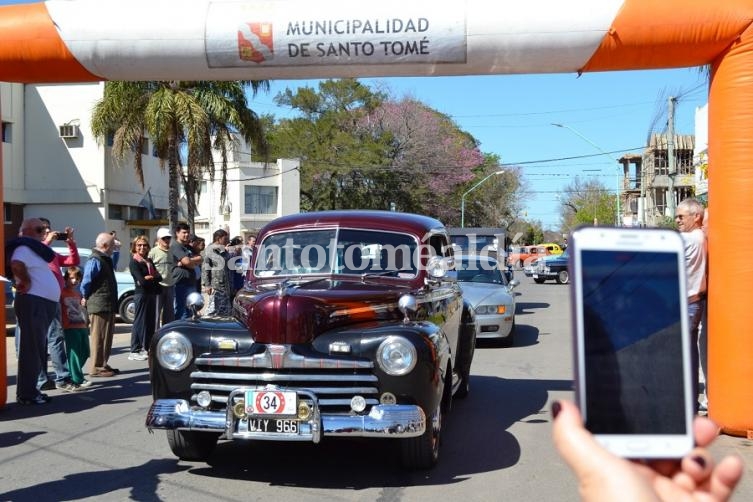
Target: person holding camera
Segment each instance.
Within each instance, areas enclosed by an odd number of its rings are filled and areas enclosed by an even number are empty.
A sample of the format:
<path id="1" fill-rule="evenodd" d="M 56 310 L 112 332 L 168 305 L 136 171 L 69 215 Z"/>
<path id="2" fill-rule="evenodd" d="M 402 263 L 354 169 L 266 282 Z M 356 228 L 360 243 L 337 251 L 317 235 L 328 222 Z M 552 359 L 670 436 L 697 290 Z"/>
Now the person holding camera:
<path id="1" fill-rule="evenodd" d="M 50 397 L 39 390 L 36 381 L 47 360 L 47 335 L 50 324 L 54 318 L 60 298 L 60 287 L 48 264 L 56 258 L 54 252 L 42 242 L 46 232 L 43 223 L 37 218 L 28 218 L 22 222 L 18 237 L 6 243 L 5 251 L 6 259 L 6 269 L 13 275 L 16 292 L 13 305 L 20 330 L 19 335 L 18 369 L 16 385 L 16 400 L 21 405 L 42 404 L 49 402 Z"/>
<path id="2" fill-rule="evenodd" d="M 62 325 L 62 314 L 60 305 L 58 303 L 56 314 L 48 329 L 48 351 L 55 375 L 54 382 L 49 382 L 47 374 L 47 363 L 43 366 L 38 379 L 38 387 L 42 390 L 50 390 L 54 388 L 68 392 L 76 391 L 76 385 L 72 382 L 68 362 L 64 333 Z M 63 232 L 51 230 L 51 223 L 49 219 L 41 217 L 38 219 L 44 224 L 45 234 L 42 243 L 50 247 L 57 241 L 64 241 L 68 248 L 68 255 L 62 255 L 56 252 L 53 260 L 47 264 L 60 285 L 61 290 L 65 288 L 65 282 L 62 271 L 62 267 L 77 266 L 81 263 L 74 235 L 74 228 L 67 226 Z"/>
<path id="3" fill-rule="evenodd" d="M 562 400 L 552 403 L 551 410 L 553 421 L 553 438 L 556 449 L 574 473 L 578 481 L 581 499 L 586 502 L 618 501 L 676 501 L 685 500 L 726 501 L 731 497 L 743 474 L 743 462 L 739 456 L 727 456 L 716 464 L 707 448 L 718 435 L 718 427 L 710 420 L 704 417 L 696 417 L 693 430 L 697 447 L 680 460 L 631 461 L 614 455 L 603 447 L 584 426 L 578 407 L 572 402 Z"/>
<path id="4" fill-rule="evenodd" d="M 206 315 L 229 316 L 232 312 L 233 287 L 231 274 L 235 273 L 230 270 L 228 262 L 233 255 L 228 251 L 229 235 L 224 229 L 218 229 L 213 234 L 213 243 L 206 249 L 202 269 L 202 282 L 203 290 L 208 296 Z"/>

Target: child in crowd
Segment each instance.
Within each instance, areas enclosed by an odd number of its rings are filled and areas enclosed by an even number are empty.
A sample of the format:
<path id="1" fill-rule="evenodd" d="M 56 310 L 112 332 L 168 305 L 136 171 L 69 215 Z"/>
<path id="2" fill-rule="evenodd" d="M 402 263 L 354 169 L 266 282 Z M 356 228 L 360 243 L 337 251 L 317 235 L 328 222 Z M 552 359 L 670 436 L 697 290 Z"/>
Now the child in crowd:
<path id="1" fill-rule="evenodd" d="M 61 292 L 62 323 L 71 378 L 76 390 L 87 387 L 92 383 L 84 378 L 83 366 L 90 355 L 89 336 L 89 330 L 87 326 L 87 315 L 85 309 L 81 304 L 82 297 L 79 287 L 84 272 L 78 267 L 72 266 L 65 271 L 65 287 Z"/>

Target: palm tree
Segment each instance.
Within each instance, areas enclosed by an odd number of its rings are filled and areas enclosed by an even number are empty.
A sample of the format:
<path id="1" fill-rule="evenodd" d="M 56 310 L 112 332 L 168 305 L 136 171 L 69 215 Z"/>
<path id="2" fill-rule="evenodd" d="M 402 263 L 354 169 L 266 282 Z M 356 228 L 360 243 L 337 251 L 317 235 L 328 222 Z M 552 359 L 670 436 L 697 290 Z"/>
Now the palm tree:
<path id="1" fill-rule="evenodd" d="M 260 90 L 269 91 L 269 81 L 230 81 L 226 82 L 204 81 L 106 81 L 103 98 L 95 105 L 92 117 L 92 132 L 101 145 L 109 135 L 113 135 L 112 155 L 117 160 L 124 160 L 132 152 L 141 152 L 147 136 L 152 139 L 162 167 L 168 166 L 169 184 L 168 203 L 169 207 L 168 220 L 170 228 L 174 229 L 178 219 L 179 182 L 183 184 L 188 204 L 188 222 L 192 228 L 201 177 L 206 173 L 214 180 L 216 166 L 213 153 L 218 152 L 221 175 L 221 204 L 225 203 L 227 188 L 227 153 L 234 141 L 233 135 L 236 131 L 247 144 L 253 144 L 258 154 L 266 156 L 267 146 L 261 121 L 254 111 L 248 108 L 245 90 L 250 87 L 254 95 Z M 134 167 L 139 184 L 144 188 L 144 176 L 141 155 L 134 156 Z M 186 169 L 184 175 L 181 150 L 185 151 Z"/>

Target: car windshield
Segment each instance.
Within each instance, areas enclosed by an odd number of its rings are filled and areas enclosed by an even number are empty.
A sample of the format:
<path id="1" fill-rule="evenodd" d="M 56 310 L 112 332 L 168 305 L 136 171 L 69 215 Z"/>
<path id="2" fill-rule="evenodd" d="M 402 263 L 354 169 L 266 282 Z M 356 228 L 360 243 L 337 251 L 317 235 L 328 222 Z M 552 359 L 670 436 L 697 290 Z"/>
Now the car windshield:
<path id="1" fill-rule="evenodd" d="M 334 273 L 359 275 L 368 274 L 375 274 L 405 278 L 416 276 L 416 266 L 413 259 L 419 244 L 411 235 L 392 232 L 351 229 L 326 229 L 324 230 L 306 230 L 282 232 L 268 235 L 259 246 L 259 253 L 255 265 L 254 274 L 259 277 L 294 275 L 330 274 Z"/>
<path id="2" fill-rule="evenodd" d="M 472 260 L 463 259 L 458 267 L 456 267 L 458 281 L 463 282 L 484 283 L 505 284 L 504 279 L 499 269 L 493 263 L 488 261 Z"/>

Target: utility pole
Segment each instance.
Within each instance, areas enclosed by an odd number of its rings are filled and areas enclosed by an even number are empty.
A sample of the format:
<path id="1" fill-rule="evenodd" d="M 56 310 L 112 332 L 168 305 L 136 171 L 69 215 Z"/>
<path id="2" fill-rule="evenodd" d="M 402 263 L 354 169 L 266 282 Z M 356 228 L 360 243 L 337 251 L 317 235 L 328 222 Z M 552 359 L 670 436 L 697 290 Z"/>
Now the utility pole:
<path id="1" fill-rule="evenodd" d="M 674 183 L 676 174 L 676 163 L 674 143 L 675 129 L 674 125 L 675 119 L 675 106 L 676 98 L 671 96 L 668 98 L 668 125 L 667 132 L 668 136 L 667 143 L 668 171 L 668 192 L 667 207 L 669 215 L 674 222 L 676 205 L 675 202 L 675 196 Z"/>

